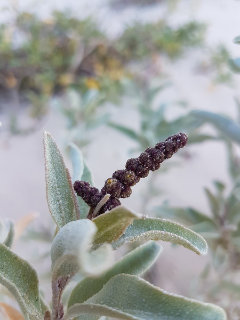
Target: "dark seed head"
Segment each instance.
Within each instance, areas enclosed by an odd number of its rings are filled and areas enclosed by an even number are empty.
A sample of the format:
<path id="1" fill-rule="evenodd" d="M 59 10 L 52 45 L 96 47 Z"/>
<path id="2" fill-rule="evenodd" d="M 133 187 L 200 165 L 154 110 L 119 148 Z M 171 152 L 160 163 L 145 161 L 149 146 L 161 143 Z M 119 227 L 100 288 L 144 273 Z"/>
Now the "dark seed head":
<path id="1" fill-rule="evenodd" d="M 82 181 L 75 181 L 74 186 L 74 190 L 76 191 L 77 195 L 81 197 L 90 207 L 95 207 L 99 201 L 100 201 L 102 196 L 97 188 L 91 187 L 91 186 L 88 182 Z"/>
<path id="2" fill-rule="evenodd" d="M 84 197 L 85 195 L 89 195 L 90 191 L 91 191 L 91 187 L 89 183 L 84 181 L 75 181 L 74 186 L 73 184 L 74 189 L 79 196 Z"/>
<path id="3" fill-rule="evenodd" d="M 148 150 L 148 152 L 152 162 L 150 167 L 148 168 L 153 171 L 158 169 L 160 166 L 160 164 L 164 161 L 165 157 L 163 152 L 156 148 L 152 148 Z"/>
<path id="4" fill-rule="evenodd" d="M 110 196 L 114 197 L 119 198 L 121 193 L 122 187 L 122 185 L 120 181 L 114 178 L 110 178 L 106 180 L 104 187 L 102 191 L 112 195 Z"/>
<path id="5" fill-rule="evenodd" d="M 99 214 L 101 214 L 107 211 L 111 210 L 116 207 L 120 205 L 121 205 L 121 203 L 119 199 L 110 197 L 109 199 L 101 209 L 100 208 Z"/>
<path id="6" fill-rule="evenodd" d="M 179 139 L 178 143 L 180 147 L 181 148 L 182 148 L 186 145 L 188 140 L 188 136 L 184 133 L 179 133 L 177 136 L 178 141 Z"/>
<path id="7" fill-rule="evenodd" d="M 164 152 L 165 148 L 165 143 L 164 142 L 160 142 L 156 144 L 155 147 L 156 148 L 163 152 Z"/>
<path id="8" fill-rule="evenodd" d="M 125 170 L 118 170 L 113 173 L 112 177 L 122 182 L 122 179 L 125 173 Z"/>
<path id="9" fill-rule="evenodd" d="M 123 184 L 128 186 L 132 186 L 138 182 L 139 180 L 139 179 L 133 171 L 129 170 L 118 170 L 114 172 L 113 177 L 114 178 L 118 180 Z"/>
<path id="10" fill-rule="evenodd" d="M 119 197 L 124 198 L 126 198 L 130 196 L 132 192 L 132 190 L 130 186 L 126 186 L 122 189 L 121 196 Z"/>
<path id="11" fill-rule="evenodd" d="M 126 165 L 127 166 L 125 166 L 127 170 L 130 170 L 135 172 L 136 169 L 139 164 L 139 163 L 138 159 L 134 158 L 130 158 L 132 159 L 127 160 Z"/>
<path id="12" fill-rule="evenodd" d="M 144 166 L 148 168 L 150 168 L 152 164 L 151 157 L 149 153 L 148 151 L 147 153 L 148 148 L 146 151 L 140 154 L 139 159 L 140 163 Z M 150 152 L 150 147 L 149 150 Z"/>
<path id="13" fill-rule="evenodd" d="M 103 196 L 101 193 L 99 193 L 91 197 L 91 205 L 92 207 L 96 207 L 98 203 L 99 203 Z"/>
<path id="14" fill-rule="evenodd" d="M 142 178 L 147 177 L 149 173 L 149 169 L 140 164 L 140 166 L 139 164 L 135 171 L 135 173 L 138 177 Z"/>

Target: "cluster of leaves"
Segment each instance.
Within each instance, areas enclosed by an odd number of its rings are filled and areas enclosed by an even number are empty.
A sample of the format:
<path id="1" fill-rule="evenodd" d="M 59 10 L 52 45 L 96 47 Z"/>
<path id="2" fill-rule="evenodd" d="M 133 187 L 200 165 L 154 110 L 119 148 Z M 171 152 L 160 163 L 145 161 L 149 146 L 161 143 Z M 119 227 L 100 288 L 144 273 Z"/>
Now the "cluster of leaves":
<path id="1" fill-rule="evenodd" d="M 72 89 L 68 89 L 63 96 L 57 97 L 52 101 L 51 105 L 53 109 L 59 112 L 63 115 L 66 122 L 67 133 L 66 136 L 66 144 L 67 146 L 69 141 L 73 141 L 76 144 L 82 148 L 87 145 L 88 145 L 91 140 L 92 134 L 95 128 L 106 123 L 109 117 L 104 104 L 105 100 L 105 95 L 100 91 L 92 89 L 85 92 L 86 93 L 81 94 L 77 91 Z"/>
<path id="2" fill-rule="evenodd" d="M 162 1 L 160 0 L 122 0 L 124 1 L 116 0 L 111 0 L 111 4 L 113 8 L 126 8 L 128 6 L 141 6 L 139 7 L 153 5 L 158 4 Z"/>
<path id="3" fill-rule="evenodd" d="M 0 24 L 0 87 L 31 93 L 30 99 L 34 99 L 33 93 L 48 96 L 70 86 L 74 86 L 82 92 L 92 89 L 98 89 L 112 96 L 118 94 L 121 87 L 121 80 L 131 75 L 124 68 L 130 61 L 150 56 L 155 53 L 164 52 L 171 57 L 176 57 L 186 49 L 201 44 L 204 28 L 202 24 L 194 23 L 183 25 L 178 28 L 172 28 L 164 21 L 154 24 L 140 24 L 128 27 L 117 39 L 111 40 L 107 35 L 100 31 L 96 24 L 91 19 L 80 20 L 67 13 L 53 12 L 52 19 L 42 20 L 35 15 L 26 12 L 18 14 L 13 24 Z"/>
<path id="4" fill-rule="evenodd" d="M 138 241 L 156 240 L 169 241 L 183 246 L 199 254 L 207 254 L 207 244 L 201 236 L 177 223 L 163 219 L 142 217 L 121 206 L 116 208 L 101 215 L 91 221 L 85 218 L 88 208 L 81 198 L 77 199 L 74 193 L 69 172 L 65 165 L 61 154 L 50 134 L 46 133 L 44 139 L 47 194 L 49 209 L 57 228 L 51 247 L 52 273 L 52 309 L 47 306 L 40 295 L 38 279 L 36 272 L 28 263 L 16 255 L 10 248 L 14 234 L 12 225 L 7 227 L 10 231 L 3 233 L 1 228 L 0 261 L 0 283 L 7 288 L 17 300 L 25 319 L 33 320 L 88 319 L 98 319 L 102 316 L 123 319 L 147 320 L 149 319 L 222 320 L 226 319 L 224 311 L 214 305 L 202 303 L 179 296 L 170 294 L 152 285 L 139 277 L 155 262 L 161 250 L 160 246 L 152 241 L 146 243 L 136 248 L 117 262 L 113 264 L 113 252 L 125 243 Z M 91 175 L 78 148 L 72 145 L 71 154 L 73 165 L 73 177 L 93 183 Z M 1 312 L 11 320 L 24 318 L 18 312 L 6 303 L 1 303 L 0 308 Z M 64 292 L 68 297 L 63 300 L 63 291 L 71 281 L 72 287 Z M 79 283 L 77 275 L 82 278 Z"/>
<path id="5" fill-rule="evenodd" d="M 206 26 L 204 24 L 196 22 L 189 22 L 181 26 L 174 28 L 168 25 L 165 20 L 161 20 L 156 23 L 148 23 L 144 24 L 138 22 L 126 29 L 122 35 L 118 40 L 117 45 L 117 49 L 123 54 L 126 59 L 130 60 L 142 59 L 151 56 L 160 52 L 167 55 L 171 58 L 175 58 L 179 56 L 188 48 L 192 48 L 203 44 Z"/>
<path id="6" fill-rule="evenodd" d="M 36 15 L 25 12 L 18 15 L 14 24 L 14 29 L 11 33 L 12 26 L 2 23 L 0 35 L 1 43 L 0 51 L 1 63 L 0 67 L 1 73 L 1 86 L 11 88 L 17 87 L 20 90 L 30 89 L 37 92 L 49 94 L 63 87 L 67 86 L 74 81 L 74 73 L 82 60 L 85 51 L 88 52 L 93 47 L 93 41 L 104 41 L 104 35 L 100 33 L 96 25 L 90 19 L 79 20 L 69 15 L 59 12 L 54 12 L 51 19 L 43 21 L 39 19 Z M 17 45 L 15 41 L 16 37 L 21 37 Z M 76 51 L 79 56 L 75 56 Z"/>
<path id="7" fill-rule="evenodd" d="M 240 60 L 238 59 L 234 59 L 228 49 L 222 44 L 213 49 L 210 49 L 210 59 L 201 64 L 201 70 L 207 72 L 205 71 L 209 71 L 213 73 L 214 77 L 214 81 L 218 83 L 229 84 L 233 84 L 233 78 L 235 73 L 239 73 L 240 71 Z"/>
<path id="8" fill-rule="evenodd" d="M 137 130 L 127 126 L 111 121 L 107 124 L 136 142 L 138 151 L 148 147 L 150 145 L 154 144 L 160 140 L 163 140 L 167 137 L 172 135 L 176 132 L 186 132 L 189 136 L 188 143 L 194 144 L 195 143 L 203 142 L 210 139 L 214 139 L 216 138 L 210 135 L 202 134 L 199 130 L 203 122 L 200 118 L 196 117 L 193 113 L 189 111 L 186 105 L 182 102 L 159 102 L 159 96 L 168 86 L 167 82 L 166 84 L 155 86 L 150 85 L 144 90 L 140 90 L 137 86 L 137 90 L 132 92 L 134 94 L 138 94 L 139 98 L 137 101 L 137 108 L 136 108 L 140 122 L 139 127 Z M 170 107 L 175 109 L 177 115 L 169 117 L 168 112 Z"/>

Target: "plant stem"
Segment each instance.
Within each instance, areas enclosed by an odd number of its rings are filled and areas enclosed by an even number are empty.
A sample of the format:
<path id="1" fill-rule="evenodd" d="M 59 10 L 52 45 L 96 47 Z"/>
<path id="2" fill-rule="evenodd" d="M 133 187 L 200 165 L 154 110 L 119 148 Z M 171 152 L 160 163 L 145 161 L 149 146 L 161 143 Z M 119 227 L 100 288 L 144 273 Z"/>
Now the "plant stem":
<path id="1" fill-rule="evenodd" d="M 64 316 L 64 311 L 62 301 L 61 303 L 61 298 L 63 290 L 65 287 L 69 279 L 69 277 L 65 276 L 66 277 L 61 277 L 57 279 L 52 281 L 52 310 L 53 308 L 52 315 L 52 320 L 62 320 Z"/>

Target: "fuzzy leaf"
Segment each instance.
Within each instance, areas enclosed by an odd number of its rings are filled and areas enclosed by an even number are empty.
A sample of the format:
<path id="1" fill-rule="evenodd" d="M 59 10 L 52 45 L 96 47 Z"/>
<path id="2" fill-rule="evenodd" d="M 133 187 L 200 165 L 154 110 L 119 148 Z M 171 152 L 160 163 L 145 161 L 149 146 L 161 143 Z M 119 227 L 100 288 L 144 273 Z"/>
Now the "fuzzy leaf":
<path id="1" fill-rule="evenodd" d="M 135 276 L 122 274 L 111 278 L 101 291 L 86 301 L 85 303 L 73 305 L 68 311 L 65 319 L 71 319 L 82 314 L 86 314 L 86 313 L 113 317 L 118 319 L 133 320 L 177 320 L 181 319 L 186 320 L 226 320 L 226 315 L 222 309 L 214 305 L 200 302 L 175 295 L 170 294 L 162 290 Z"/>
<path id="2" fill-rule="evenodd" d="M 163 219 L 151 218 L 147 218 L 143 219 L 134 220 L 132 224 L 128 227 L 122 237 L 114 243 L 114 247 L 117 247 L 125 243 L 136 241 L 147 240 L 156 240 L 169 241 L 173 243 L 181 245 L 193 251 L 198 254 L 203 254 L 203 255 L 207 253 L 207 244 L 203 237 L 199 235 L 191 230 L 181 225 L 171 221 Z"/>
<path id="3" fill-rule="evenodd" d="M 5 320 L 24 320 L 23 316 L 19 313 L 19 311 L 7 304 L 2 302 L 0 302 L 0 316 L 2 311 Z"/>
<path id="4" fill-rule="evenodd" d="M 73 221 L 64 226 L 58 233 L 54 239 L 52 244 L 51 253 L 53 276 L 56 279 L 61 276 L 72 276 L 79 271 L 91 275 L 98 275 L 107 269 L 112 263 L 112 250 L 109 244 L 105 244 L 94 251 L 90 251 L 93 239 L 97 230 L 95 224 L 91 221 L 87 219 L 83 219 L 81 220 Z"/>
<path id="5" fill-rule="evenodd" d="M 8 247 L 11 247 L 13 242 L 15 232 L 14 231 L 14 226 L 12 222 L 10 221 L 0 221 L 0 243 L 4 244 Z"/>
<path id="6" fill-rule="evenodd" d="M 63 227 L 66 224 L 71 221 L 77 220 L 79 217 L 79 211 L 76 199 L 72 185 L 70 175 L 66 167 L 62 156 L 55 142 L 52 137 L 49 133 L 45 132 L 44 137 L 45 164 L 47 197 L 49 209 L 52 216 L 54 220 L 59 228 Z"/>
<path id="7" fill-rule="evenodd" d="M 74 143 L 70 144 L 70 157 L 72 162 L 73 170 L 73 181 L 78 180 L 80 180 L 88 182 L 93 186 L 93 182 L 92 175 L 88 167 L 83 159 L 83 156 L 81 151 Z M 81 216 L 80 217 L 84 219 L 88 216 L 89 207 L 81 197 L 77 197 L 77 200 L 80 211 Z"/>
<path id="8" fill-rule="evenodd" d="M 106 283 L 114 276 L 118 274 L 124 273 L 136 275 L 140 275 L 147 271 L 156 260 L 160 253 L 161 247 L 154 242 L 149 242 L 135 249 L 126 255 L 119 261 L 110 269 L 99 278 L 90 278 L 90 277 L 83 279 L 80 283 L 76 285 L 71 294 L 68 305 L 69 307 L 76 303 L 82 303 L 101 290 Z"/>
<path id="9" fill-rule="evenodd" d="M 129 225 L 133 222 L 133 219 L 138 218 L 138 216 L 129 210 L 122 206 L 119 206 L 101 215 L 94 219 L 93 220 L 93 221 L 96 225 L 98 230 L 97 231 L 96 236 L 95 234 L 94 244 L 100 244 L 106 242 L 110 243 L 117 240 L 124 232 Z"/>
<path id="10" fill-rule="evenodd" d="M 238 124 L 229 118 L 223 115 L 218 114 L 211 112 L 199 110 L 195 110 L 191 112 L 192 115 L 201 120 L 212 124 L 219 130 L 229 138 L 239 144 L 240 142 L 240 128 L 239 124 Z"/>
<path id="11" fill-rule="evenodd" d="M 6 287 L 14 296 L 17 300 L 21 308 L 21 309 L 27 320 L 42 320 L 43 318 L 41 303 L 39 295 L 38 284 L 38 280 L 37 275 L 34 269 L 25 261 L 12 252 L 4 245 L 0 243 L 0 283 Z"/>

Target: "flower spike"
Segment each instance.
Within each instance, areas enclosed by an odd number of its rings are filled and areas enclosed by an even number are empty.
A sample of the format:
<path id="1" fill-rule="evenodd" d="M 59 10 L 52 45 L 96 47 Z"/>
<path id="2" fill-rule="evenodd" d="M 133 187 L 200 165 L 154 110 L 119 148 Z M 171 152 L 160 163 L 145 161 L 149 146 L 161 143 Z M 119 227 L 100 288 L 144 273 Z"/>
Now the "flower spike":
<path id="1" fill-rule="evenodd" d="M 138 183 L 141 178 L 147 177 L 150 171 L 154 171 L 160 168 L 161 163 L 166 159 L 171 158 L 173 154 L 186 145 L 188 138 L 186 134 L 182 133 L 179 133 L 169 137 L 163 142 L 159 142 L 152 148 L 148 148 L 137 158 L 132 158 L 126 161 L 125 170 L 118 170 L 113 173 L 112 177 L 107 179 L 101 191 L 94 187 L 91 187 L 90 184 L 84 181 L 75 181 L 74 188 L 78 196 L 80 196 L 90 207 L 90 212 L 88 216 L 91 220 L 93 211 L 102 198 L 108 193 L 110 196 L 109 200 L 101 207 L 97 214 L 97 216 L 121 204 L 118 198 L 125 198 L 130 196 L 132 192 L 131 187 Z"/>

